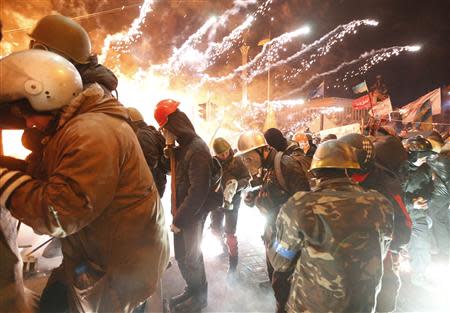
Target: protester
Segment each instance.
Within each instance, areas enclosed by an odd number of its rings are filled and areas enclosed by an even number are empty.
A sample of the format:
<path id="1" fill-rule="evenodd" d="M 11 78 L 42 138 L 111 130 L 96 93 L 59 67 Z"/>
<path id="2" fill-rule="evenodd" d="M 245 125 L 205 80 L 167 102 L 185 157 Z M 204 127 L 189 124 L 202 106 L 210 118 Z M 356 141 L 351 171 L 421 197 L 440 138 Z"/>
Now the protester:
<path id="1" fill-rule="evenodd" d="M 247 131 L 240 135 L 238 141 L 238 155 L 241 156 L 244 163 L 253 178 L 260 177 L 262 185 L 254 201 L 255 204 L 266 218 L 266 223 L 263 238 L 266 249 L 266 255 L 275 234 L 275 222 L 279 211 L 282 205 L 296 192 L 309 190 L 309 185 L 306 173 L 299 163 L 291 157 L 282 153 L 278 154 L 275 149 L 268 145 L 262 133 L 255 131 Z M 267 267 L 269 278 L 271 281 L 277 303 L 277 313 L 285 312 L 290 289 L 290 283 L 289 278 L 293 271 L 282 272 L 275 270 L 267 258 Z"/>
<path id="2" fill-rule="evenodd" d="M 176 194 L 176 203 L 172 209 L 173 221 L 170 227 L 174 235 L 174 242 L 175 258 L 182 276 L 187 284 L 183 293 L 172 298 L 170 302 L 173 313 L 190 312 L 199 312 L 207 306 L 207 297 L 208 287 L 201 245 L 203 230 L 208 208 L 206 203 L 213 173 L 213 162 L 207 145 L 196 133 L 194 127 L 186 114 L 178 109 L 179 102 L 169 99 L 158 102 L 154 114 L 156 120 L 161 128 L 166 139 L 166 144 L 171 145 L 178 143 L 173 156 L 176 162 L 175 168 L 169 168 L 177 174 L 171 178 L 176 180 L 175 190 L 170 191 Z"/>
<path id="3" fill-rule="evenodd" d="M 139 142 L 144 154 L 147 163 L 151 171 L 160 196 L 161 198 L 164 194 L 165 188 L 167 180 L 166 176 L 167 172 L 161 161 L 163 157 L 163 150 L 165 146 L 165 140 L 162 134 L 152 126 L 146 124 L 142 115 L 136 108 L 127 107 L 129 118 L 129 122 L 137 136 Z"/>
<path id="4" fill-rule="evenodd" d="M 61 238 L 63 261 L 60 267 L 54 270 L 41 297 L 40 312 L 131 312 L 154 292 L 167 265 L 169 255 L 168 238 L 164 223 L 164 216 L 155 185 L 136 137 L 127 122 L 127 113 L 117 100 L 108 95 L 98 84 L 93 84 L 83 91 L 81 78 L 74 66 L 59 55 L 47 51 L 29 50 L 10 55 L 0 60 L 1 72 L 0 102 L 26 99 L 34 113 L 24 116 L 28 124 L 46 132 L 49 136 L 44 148 L 42 163 L 45 169 L 45 177 L 37 179 L 19 171 L 11 171 L 1 167 L 0 206 L 8 209 L 13 216 L 39 233 Z M 41 86 L 41 93 L 28 86 Z M 22 81 L 27 81 L 24 88 Z"/>
<path id="5" fill-rule="evenodd" d="M 281 209 L 277 219 L 276 237 L 269 251 L 269 258 L 276 271 L 289 272 L 295 268 L 292 278 L 292 286 L 287 307 L 287 312 L 374 312 L 376 303 L 376 298 L 383 271 L 383 259 L 386 255 L 392 235 L 393 221 L 393 209 L 389 201 L 376 191 L 366 191 L 349 179 L 347 170 L 360 168 L 354 152 L 350 146 L 335 140 L 329 140 L 319 146 L 314 156 L 311 169 L 320 182 L 313 192 L 299 192 L 292 196 Z"/>
<path id="6" fill-rule="evenodd" d="M 73 20 L 65 16 L 56 14 L 46 16 L 39 20 L 30 34 L 30 49 L 38 49 L 47 50 L 59 54 L 71 62 L 79 72 L 85 89 L 93 83 L 98 83 L 104 90 L 108 94 L 117 89 L 118 81 L 115 75 L 103 65 L 99 64 L 96 55 L 91 54 L 91 42 L 88 34 L 83 27 Z"/>
<path id="7" fill-rule="evenodd" d="M 382 283 L 380 292 L 377 299 L 377 312 L 391 312 L 395 311 L 397 299 L 401 285 L 400 276 L 400 252 L 405 249 L 410 240 L 411 232 L 411 221 L 405 205 L 403 201 L 403 193 L 400 180 L 397 175 L 387 168 L 377 162 L 375 156 L 375 149 L 371 141 L 365 136 L 358 134 L 349 134 L 340 138 L 339 141 L 348 144 L 355 150 L 360 169 L 354 169 L 347 171 L 353 180 L 366 190 L 375 190 L 388 199 L 394 209 L 394 218 L 393 239 L 390 245 L 389 251 L 383 262 L 384 270 L 382 278 Z"/>
<path id="8" fill-rule="evenodd" d="M 285 139 L 286 138 L 279 129 L 275 128 L 270 128 L 263 134 L 266 140 L 269 145 L 279 152 L 283 152 L 288 155 L 297 154 L 303 154 L 302 150 L 299 146 L 297 142 Z"/>
<path id="9" fill-rule="evenodd" d="M 426 271 L 431 261 L 431 231 L 432 221 L 429 210 L 429 206 L 434 187 L 431 168 L 426 162 L 428 157 L 433 154 L 431 143 L 421 136 L 416 136 L 407 139 L 405 144 L 408 152 L 408 161 L 405 165 L 402 171 L 403 181 L 403 188 L 405 192 L 405 203 L 407 207 L 413 223 L 411 239 L 408 249 L 411 260 L 412 275 L 411 279 L 414 284 L 421 287 L 426 287 L 428 281 L 426 275 Z"/>
<path id="10" fill-rule="evenodd" d="M 223 173 L 222 182 L 222 187 L 224 194 L 224 202 L 222 207 L 211 212 L 211 229 L 221 238 L 225 232 L 225 241 L 229 258 L 229 266 L 228 273 L 230 278 L 235 278 L 238 261 L 238 241 L 236 235 L 236 230 L 241 199 L 241 191 L 248 186 L 250 177 L 248 171 L 240 158 L 234 156 L 234 152 L 229 143 L 223 138 L 218 137 L 213 141 L 213 149 L 215 153 L 215 157 L 220 161 Z"/>

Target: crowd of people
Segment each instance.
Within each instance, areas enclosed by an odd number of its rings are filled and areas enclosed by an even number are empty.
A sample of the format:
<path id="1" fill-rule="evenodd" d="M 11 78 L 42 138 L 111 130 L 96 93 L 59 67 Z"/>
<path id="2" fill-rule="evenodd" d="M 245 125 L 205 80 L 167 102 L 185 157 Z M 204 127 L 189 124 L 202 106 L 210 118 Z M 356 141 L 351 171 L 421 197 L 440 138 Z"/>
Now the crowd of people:
<path id="1" fill-rule="evenodd" d="M 124 107 L 114 96 L 118 81 L 112 72 L 98 62 L 91 53 L 89 36 L 79 24 L 62 15 L 49 15 L 40 20 L 31 33 L 30 49 L 14 53 L 0 60 L 1 71 L 0 104 L 10 116 L 24 121 L 23 144 L 33 152 L 23 161 L 2 156 L 0 164 L 0 312 L 144 312 L 146 303 L 155 291 L 169 261 L 168 229 L 174 233 L 173 246 L 178 267 L 187 286 L 181 294 L 170 299 L 172 313 L 200 312 L 208 305 L 208 285 L 201 245 L 206 218 L 210 215 L 212 232 L 221 239 L 229 260 L 228 274 L 231 284 L 238 276 L 239 253 L 236 231 L 241 202 L 257 207 L 266 220 L 261 243 L 265 248 L 268 279 L 274 292 L 277 312 L 391 312 L 395 310 L 400 285 L 399 266 L 401 257 L 407 256 L 411 263 L 413 283 L 423 287 L 427 282 L 426 271 L 432 260 L 448 264 L 450 245 L 450 144 L 436 132 L 420 133 L 403 133 L 404 139 L 386 128 L 369 129 L 339 137 L 331 135 L 321 139 L 300 131 L 288 140 L 279 129 L 249 130 L 238 135 L 236 149 L 224 138 L 215 138 L 211 149 L 198 134 L 188 116 L 179 109 L 179 102 L 166 98 L 155 105 L 154 117 L 160 129 L 147 125 L 138 109 Z M 20 254 L 17 245 L 17 221 L 29 225 L 36 232 L 60 239 L 63 263 L 53 271 L 37 304 L 33 305 L 23 283 Z M 160 199 L 168 190 L 167 175 L 172 175 L 170 188 L 172 221 L 167 228 Z"/>

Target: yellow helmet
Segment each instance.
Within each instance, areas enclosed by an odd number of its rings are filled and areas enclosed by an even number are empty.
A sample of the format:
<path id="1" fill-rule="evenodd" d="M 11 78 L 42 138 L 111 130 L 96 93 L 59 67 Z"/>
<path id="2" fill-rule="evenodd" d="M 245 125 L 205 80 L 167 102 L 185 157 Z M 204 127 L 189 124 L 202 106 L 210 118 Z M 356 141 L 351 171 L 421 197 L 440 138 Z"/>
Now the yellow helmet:
<path id="1" fill-rule="evenodd" d="M 213 143 L 213 149 L 216 155 L 223 153 L 227 151 L 231 148 L 231 145 L 223 138 L 219 137 L 215 139 Z"/>
<path id="2" fill-rule="evenodd" d="M 237 144 L 238 152 L 236 156 L 242 155 L 249 152 L 268 145 L 264 136 L 262 132 L 251 130 L 243 133 L 239 136 L 238 142 Z"/>
<path id="3" fill-rule="evenodd" d="M 131 121 L 132 122 L 144 121 L 144 119 L 142 115 L 136 108 L 132 107 L 126 107 L 128 114 Z"/>
<path id="4" fill-rule="evenodd" d="M 325 168 L 355 169 L 360 169 L 356 154 L 354 150 L 350 145 L 340 141 L 336 140 L 328 140 L 328 141 L 321 143 L 318 147 L 313 157 L 311 164 L 310 170 Z"/>
<path id="5" fill-rule="evenodd" d="M 39 20 L 29 36 L 35 41 L 44 45 L 53 51 L 64 56 L 66 58 L 81 64 L 85 64 L 89 63 L 89 58 L 91 54 L 91 44 L 88 33 L 86 31 L 83 27 L 73 20 L 62 15 L 55 14 L 46 16 Z"/>

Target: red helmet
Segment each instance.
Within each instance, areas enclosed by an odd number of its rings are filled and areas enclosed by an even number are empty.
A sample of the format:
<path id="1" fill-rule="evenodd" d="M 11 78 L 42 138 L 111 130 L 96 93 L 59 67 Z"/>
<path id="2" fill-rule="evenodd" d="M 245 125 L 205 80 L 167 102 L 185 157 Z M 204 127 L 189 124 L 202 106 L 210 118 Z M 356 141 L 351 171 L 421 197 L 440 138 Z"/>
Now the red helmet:
<path id="1" fill-rule="evenodd" d="M 174 100 L 170 99 L 164 99 L 166 100 L 161 100 L 156 106 L 155 112 L 154 113 L 154 117 L 160 127 L 163 127 L 168 121 L 168 116 L 177 110 L 178 107 L 180 103 Z"/>

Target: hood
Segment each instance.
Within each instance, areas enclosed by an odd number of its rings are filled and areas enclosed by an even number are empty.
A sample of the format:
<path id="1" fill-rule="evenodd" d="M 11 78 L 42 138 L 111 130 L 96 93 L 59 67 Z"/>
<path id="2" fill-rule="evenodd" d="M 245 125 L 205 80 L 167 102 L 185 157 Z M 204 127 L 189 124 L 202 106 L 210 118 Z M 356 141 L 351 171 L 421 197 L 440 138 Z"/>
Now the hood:
<path id="1" fill-rule="evenodd" d="M 189 119 L 186 114 L 178 110 L 168 116 L 168 121 L 164 127 L 165 128 L 175 135 L 177 139 L 176 139 L 178 143 L 182 146 L 187 144 L 192 141 L 193 138 L 197 136 L 193 125 Z"/>
<path id="2" fill-rule="evenodd" d="M 64 126 L 69 120 L 78 115 L 89 112 L 98 113 L 102 113 L 119 118 L 127 121 L 128 115 L 126 108 L 121 105 L 116 99 L 109 95 L 106 95 L 102 87 L 95 82 L 76 97 L 66 106 L 62 108 L 58 124 L 58 129 Z"/>
<path id="3" fill-rule="evenodd" d="M 117 88 L 118 84 L 118 79 L 111 70 L 100 64 L 98 64 L 97 56 L 91 56 L 88 64 L 81 64 L 76 66 L 82 78 L 83 85 L 86 87 L 94 83 L 98 83 L 107 90 L 111 92 Z"/>

